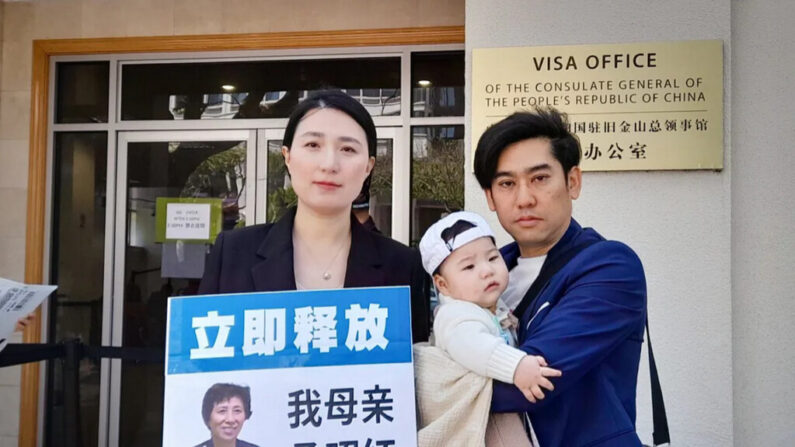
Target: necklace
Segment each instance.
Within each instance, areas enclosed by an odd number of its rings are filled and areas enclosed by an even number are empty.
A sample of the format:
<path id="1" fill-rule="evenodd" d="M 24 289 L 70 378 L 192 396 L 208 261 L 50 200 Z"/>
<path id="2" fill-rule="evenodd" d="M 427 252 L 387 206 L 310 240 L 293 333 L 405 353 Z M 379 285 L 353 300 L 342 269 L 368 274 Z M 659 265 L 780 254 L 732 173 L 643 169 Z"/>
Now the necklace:
<path id="1" fill-rule="evenodd" d="M 349 244 L 349 238 L 345 237 L 339 246 L 336 251 L 334 255 L 322 271 L 321 278 L 326 281 L 331 280 L 332 276 L 331 271 L 332 267 L 337 259 L 338 259 L 345 246 Z M 297 237 L 293 236 L 294 242 L 294 247 L 298 241 L 299 242 L 304 251 L 313 259 L 318 259 L 318 257 Z"/>
<path id="2" fill-rule="evenodd" d="M 347 242 L 347 237 L 340 246 L 336 253 L 327 266 L 322 275 L 323 280 L 327 281 L 331 279 L 331 275 L 330 270 L 335 261 L 339 256 Z"/>

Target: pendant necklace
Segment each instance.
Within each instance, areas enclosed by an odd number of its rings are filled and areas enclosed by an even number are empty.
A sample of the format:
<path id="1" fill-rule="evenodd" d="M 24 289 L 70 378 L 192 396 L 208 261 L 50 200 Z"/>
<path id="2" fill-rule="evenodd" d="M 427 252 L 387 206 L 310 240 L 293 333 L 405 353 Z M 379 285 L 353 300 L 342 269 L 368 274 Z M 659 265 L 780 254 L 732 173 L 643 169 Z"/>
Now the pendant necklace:
<path id="1" fill-rule="evenodd" d="M 347 239 L 343 241 L 336 253 L 326 268 L 322 275 L 322 279 L 327 281 L 331 279 L 331 275 L 330 270 L 335 261 L 339 256 L 347 242 Z"/>
<path id="2" fill-rule="evenodd" d="M 322 280 L 328 281 L 332 278 L 331 269 L 334 263 L 341 253 L 348 242 L 348 238 L 344 238 L 342 243 L 337 250 L 335 254 L 329 262 L 323 272 L 321 276 Z M 294 240 L 299 240 L 301 244 L 311 257 L 317 259 L 314 255 L 303 242 L 298 239 L 294 237 Z"/>

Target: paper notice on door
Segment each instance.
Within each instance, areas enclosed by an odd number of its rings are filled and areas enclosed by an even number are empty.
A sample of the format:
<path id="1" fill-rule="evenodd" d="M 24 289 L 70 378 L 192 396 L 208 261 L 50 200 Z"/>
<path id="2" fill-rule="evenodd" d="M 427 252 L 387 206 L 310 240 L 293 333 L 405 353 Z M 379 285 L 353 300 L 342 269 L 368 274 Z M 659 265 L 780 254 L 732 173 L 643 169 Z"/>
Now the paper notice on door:
<path id="1" fill-rule="evenodd" d="M 193 203 L 167 203 L 166 232 L 166 239 L 173 240 L 181 239 L 194 240 L 207 240 L 210 236 L 210 228 L 211 204 Z"/>
<path id="2" fill-rule="evenodd" d="M 52 293 L 58 287 L 47 285 L 30 285 L 17 282 L 2 278 L 0 278 L 0 350 L 5 344 L 5 340 L 13 333 L 17 321 L 34 311 L 38 305 Z"/>
<path id="3" fill-rule="evenodd" d="M 223 226 L 223 199 L 218 198 L 164 197 L 157 197 L 156 201 L 155 242 L 161 243 L 181 241 L 190 244 L 212 244 Z"/>

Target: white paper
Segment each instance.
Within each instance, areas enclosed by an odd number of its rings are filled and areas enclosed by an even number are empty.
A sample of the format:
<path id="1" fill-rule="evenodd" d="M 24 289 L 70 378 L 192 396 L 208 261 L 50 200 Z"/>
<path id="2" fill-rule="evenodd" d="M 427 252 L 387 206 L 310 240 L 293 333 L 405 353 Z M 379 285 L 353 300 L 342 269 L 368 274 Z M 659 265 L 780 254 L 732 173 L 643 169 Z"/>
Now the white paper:
<path id="1" fill-rule="evenodd" d="M 166 239 L 204 240 L 210 238 L 210 224 L 211 208 L 210 204 L 176 203 L 168 203 L 166 209 Z"/>
<path id="2" fill-rule="evenodd" d="M 17 321 L 34 311 L 40 304 L 45 299 L 58 287 L 56 286 L 44 285 L 29 285 L 2 278 L 0 278 L 0 350 L 5 345 L 5 341 L 13 332 Z"/>

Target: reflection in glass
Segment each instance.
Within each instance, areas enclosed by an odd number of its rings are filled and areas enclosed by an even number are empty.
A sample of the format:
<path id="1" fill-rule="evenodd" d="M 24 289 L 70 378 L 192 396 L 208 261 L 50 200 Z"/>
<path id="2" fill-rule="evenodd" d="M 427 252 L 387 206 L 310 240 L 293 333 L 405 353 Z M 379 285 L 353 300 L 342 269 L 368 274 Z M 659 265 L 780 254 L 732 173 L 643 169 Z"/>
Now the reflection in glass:
<path id="1" fill-rule="evenodd" d="M 246 185 L 246 141 L 193 141 L 189 142 L 145 142 L 128 144 L 127 176 L 127 225 L 124 280 L 123 329 L 123 347 L 165 348 L 167 302 L 170 296 L 195 294 L 202 276 L 209 243 L 192 243 L 185 241 L 160 243 L 156 241 L 156 202 L 158 198 L 216 198 L 222 200 L 223 230 L 245 225 Z M 163 364 L 138 364 L 122 361 L 119 446 L 162 445 Z"/>
<path id="2" fill-rule="evenodd" d="M 267 222 L 274 222 L 280 219 L 288 208 L 297 204 L 297 198 L 291 185 L 289 174 L 287 170 L 281 150 L 282 146 L 282 140 L 268 140 L 267 182 L 266 215 Z"/>
<path id="3" fill-rule="evenodd" d="M 393 139 L 377 139 L 376 159 L 370 189 L 370 213 L 379 231 L 386 236 L 391 237 L 393 166 Z M 290 179 L 281 151 L 282 145 L 282 140 L 268 140 L 267 206 L 266 213 L 266 222 L 276 222 L 288 208 L 297 204 L 297 198 L 291 186 Z"/>
<path id="4" fill-rule="evenodd" d="M 392 200 L 393 178 L 393 139 L 378 139 L 377 142 L 376 162 L 374 166 L 370 188 L 370 213 L 377 229 L 385 236 L 391 237 L 392 233 Z"/>
<path id="5" fill-rule="evenodd" d="M 55 123 L 108 123 L 109 61 L 99 62 L 62 62 L 56 64 L 56 98 Z"/>
<path id="6" fill-rule="evenodd" d="M 412 53 L 411 69 L 412 101 L 412 117 L 463 116 L 465 107 L 464 88 L 464 51 L 459 51 L 442 52 Z"/>
<path id="7" fill-rule="evenodd" d="M 361 102 L 373 116 L 400 115 L 400 57 L 366 58 L 310 59 L 302 60 L 143 64 L 126 64 L 122 66 L 122 120 L 235 119 L 258 118 L 286 118 L 298 102 L 314 91 L 329 88 L 342 89 Z"/>
<path id="8" fill-rule="evenodd" d="M 53 212 L 51 252 L 51 283 L 59 285 L 56 294 L 50 298 L 49 343 L 55 343 L 76 338 L 84 343 L 96 346 L 101 344 L 104 265 L 105 214 L 106 208 L 107 137 L 105 132 L 83 133 L 55 133 L 54 150 L 53 203 L 57 205 Z M 80 435 L 85 446 L 97 446 L 98 436 L 96 422 L 99 416 L 100 361 L 85 358 L 81 361 L 79 369 L 79 387 L 81 420 Z M 62 381 L 62 361 L 50 361 L 48 367 L 45 445 L 56 445 L 64 436 L 64 385 Z"/>
<path id="9" fill-rule="evenodd" d="M 412 127 L 411 199 L 410 245 L 416 246 L 426 229 L 443 215 L 463 209 L 464 205 L 464 126 L 433 126 L 429 127 Z"/>

